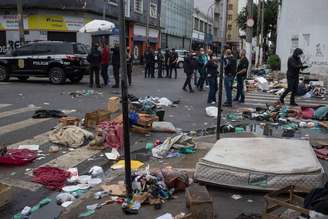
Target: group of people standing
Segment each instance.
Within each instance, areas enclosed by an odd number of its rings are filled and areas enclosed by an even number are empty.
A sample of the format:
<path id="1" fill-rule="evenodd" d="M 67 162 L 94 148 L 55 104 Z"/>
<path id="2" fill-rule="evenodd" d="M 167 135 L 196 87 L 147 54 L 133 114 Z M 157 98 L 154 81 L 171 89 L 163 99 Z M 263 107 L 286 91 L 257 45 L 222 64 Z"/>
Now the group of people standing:
<path id="1" fill-rule="evenodd" d="M 90 53 L 88 54 L 87 59 L 90 65 L 90 80 L 89 84 L 90 88 L 101 88 L 100 79 L 100 72 L 104 82 L 103 86 L 108 86 L 109 82 L 108 69 L 110 63 L 112 64 L 113 70 L 113 74 L 115 83 L 111 88 L 119 88 L 120 80 L 120 54 L 119 47 L 117 44 L 110 50 L 107 43 L 102 43 L 100 44 L 94 44 L 91 49 Z M 127 68 L 128 82 L 130 86 L 132 82 L 132 76 L 131 78 L 132 70 L 132 63 L 133 65 L 132 59 L 131 52 L 129 47 L 127 47 L 126 56 L 127 64 Z"/>
<path id="2" fill-rule="evenodd" d="M 154 51 L 152 48 L 147 48 L 144 54 L 145 66 L 145 78 L 155 78 L 155 70 L 157 65 L 157 78 L 172 78 L 172 74 L 174 70 L 174 77 L 176 80 L 178 76 L 177 72 L 178 64 L 178 54 L 174 48 L 170 50 L 166 49 L 164 55 L 161 50 L 162 49 L 158 49 Z M 164 76 L 165 71 L 166 71 L 166 75 Z"/>
<path id="3" fill-rule="evenodd" d="M 186 74 L 186 79 L 182 89 L 188 92 L 187 87 L 189 88 L 189 92 L 195 92 L 192 88 L 191 81 L 194 75 L 194 84 L 199 91 L 203 91 L 205 83 L 209 85 L 208 101 L 207 99 L 208 104 L 216 104 L 216 95 L 218 88 L 218 81 L 217 83 L 218 75 L 219 59 L 213 56 L 213 52 L 209 49 L 206 53 L 202 47 L 198 53 L 193 51 L 189 53 L 187 57 L 184 60 L 184 71 Z M 225 87 L 226 99 L 224 106 L 228 107 L 232 107 L 232 95 L 233 83 L 236 78 L 237 82 L 237 94 L 233 101 L 238 101 L 243 104 L 245 100 L 244 87 L 244 81 L 247 75 L 247 71 L 249 63 L 247 59 L 245 50 L 241 50 L 239 63 L 237 65 L 237 57 L 232 56 L 232 52 L 230 49 L 226 49 L 224 59 L 224 83 Z"/>

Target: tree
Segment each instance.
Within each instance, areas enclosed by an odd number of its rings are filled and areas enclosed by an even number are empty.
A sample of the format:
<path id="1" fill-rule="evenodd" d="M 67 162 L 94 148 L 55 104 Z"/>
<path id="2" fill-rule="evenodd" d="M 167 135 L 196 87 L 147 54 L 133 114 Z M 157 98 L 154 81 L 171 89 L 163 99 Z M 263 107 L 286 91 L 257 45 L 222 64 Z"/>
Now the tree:
<path id="1" fill-rule="evenodd" d="M 277 22 L 279 6 L 279 0 L 265 0 L 264 7 L 264 37 L 265 41 L 270 40 L 274 46 L 276 44 L 277 28 Z M 246 30 L 247 12 L 246 7 L 244 7 L 241 11 L 238 16 L 237 22 L 241 30 Z M 253 4 L 253 18 L 255 22 L 254 26 L 253 27 L 253 36 L 256 36 L 257 22 L 257 9 L 258 5 L 257 4 Z"/>

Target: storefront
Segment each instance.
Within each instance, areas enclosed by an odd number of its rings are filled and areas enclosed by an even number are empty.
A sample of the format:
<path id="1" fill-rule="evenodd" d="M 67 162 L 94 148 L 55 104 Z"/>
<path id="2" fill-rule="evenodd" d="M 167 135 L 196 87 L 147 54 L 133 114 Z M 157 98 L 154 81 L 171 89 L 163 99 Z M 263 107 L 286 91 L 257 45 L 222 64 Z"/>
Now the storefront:
<path id="1" fill-rule="evenodd" d="M 87 23 L 93 19 L 88 17 L 88 18 L 76 16 L 72 16 L 58 15 L 33 14 L 24 17 L 24 29 L 25 41 L 29 42 L 34 41 L 39 41 L 46 40 L 57 41 L 80 42 L 84 43 L 88 42 L 86 34 L 82 33 L 78 33 L 79 29 L 83 27 Z M 19 47 L 19 42 L 18 21 L 16 15 L 0 15 L 0 54 L 4 53 L 9 49 L 13 49 Z"/>
<path id="2" fill-rule="evenodd" d="M 135 24 L 129 24 L 128 39 L 128 44 L 131 49 L 132 47 L 134 61 L 135 60 L 140 63 L 143 63 L 143 55 L 145 51 L 146 47 L 146 27 L 144 26 L 139 25 Z M 156 49 L 160 48 L 159 30 L 153 29 L 154 28 L 149 28 L 148 40 L 150 48 Z"/>

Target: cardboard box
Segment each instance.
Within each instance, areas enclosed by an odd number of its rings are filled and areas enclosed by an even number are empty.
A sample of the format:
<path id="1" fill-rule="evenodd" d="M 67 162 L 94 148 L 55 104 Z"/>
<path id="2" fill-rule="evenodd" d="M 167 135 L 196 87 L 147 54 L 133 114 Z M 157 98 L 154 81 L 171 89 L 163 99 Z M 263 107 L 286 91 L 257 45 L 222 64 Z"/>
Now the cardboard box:
<path id="1" fill-rule="evenodd" d="M 74 126 L 78 126 L 80 122 L 80 119 L 76 117 L 63 117 L 59 119 L 58 122 L 59 123 L 63 125 L 64 126 L 68 126 L 72 125 Z"/>
<path id="2" fill-rule="evenodd" d="M 85 117 L 84 126 L 87 128 L 96 128 L 97 125 L 103 121 L 111 120 L 110 119 L 110 115 L 111 113 L 109 111 L 101 109 L 98 110 L 90 113 L 86 113 Z"/>
<path id="3" fill-rule="evenodd" d="M 0 183 L 0 207 L 1 207 L 9 203 L 11 198 L 11 187 L 4 184 Z"/>
<path id="4" fill-rule="evenodd" d="M 153 122 L 159 120 L 159 117 L 157 116 L 147 114 L 143 114 L 139 113 L 139 117 L 137 125 L 138 124 L 140 126 L 147 127 L 151 127 Z"/>
<path id="5" fill-rule="evenodd" d="M 114 113 L 118 111 L 119 111 L 120 107 L 119 104 L 120 106 L 120 98 L 118 97 L 110 97 L 108 100 L 107 106 L 107 110 L 112 113 Z"/>
<path id="6" fill-rule="evenodd" d="M 214 210 L 212 198 L 210 196 L 205 186 L 201 186 L 197 184 L 192 184 L 191 186 L 186 189 L 186 194 L 185 192 L 186 198 L 186 205 L 188 209 L 189 207 L 193 219 L 214 219 Z"/>

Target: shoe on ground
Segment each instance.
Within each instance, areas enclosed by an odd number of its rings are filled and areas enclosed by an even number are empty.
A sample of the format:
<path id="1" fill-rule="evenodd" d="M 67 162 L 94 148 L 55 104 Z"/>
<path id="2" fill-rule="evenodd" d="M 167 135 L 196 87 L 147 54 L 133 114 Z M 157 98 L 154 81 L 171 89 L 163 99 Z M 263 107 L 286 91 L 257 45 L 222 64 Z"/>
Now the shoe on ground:
<path id="1" fill-rule="evenodd" d="M 191 90 L 188 92 L 193 93 L 194 93 L 194 90 Z"/>
<path id="2" fill-rule="evenodd" d="M 234 98 L 233 101 L 238 102 L 239 100 L 240 99 Z"/>
<path id="3" fill-rule="evenodd" d="M 183 90 L 187 92 L 187 89 L 186 88 L 182 88 Z"/>
<path id="4" fill-rule="evenodd" d="M 300 106 L 296 103 L 290 103 L 290 106 Z"/>
<path id="5" fill-rule="evenodd" d="M 117 85 L 113 85 L 112 88 L 119 88 L 119 86 Z"/>
<path id="6" fill-rule="evenodd" d="M 212 101 L 211 104 L 212 105 L 216 105 L 216 101 Z"/>

